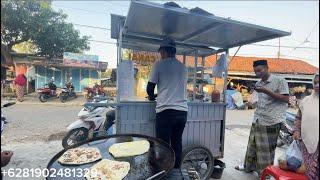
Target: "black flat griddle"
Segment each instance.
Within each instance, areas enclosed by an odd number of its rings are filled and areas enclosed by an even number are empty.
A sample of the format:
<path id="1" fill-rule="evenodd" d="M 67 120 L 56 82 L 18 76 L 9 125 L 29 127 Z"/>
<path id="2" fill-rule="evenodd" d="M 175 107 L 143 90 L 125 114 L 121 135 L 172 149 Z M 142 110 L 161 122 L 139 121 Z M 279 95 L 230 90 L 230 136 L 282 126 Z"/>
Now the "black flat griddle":
<path id="1" fill-rule="evenodd" d="M 124 135 L 115 135 L 100 137 L 93 140 L 89 141 L 71 147 L 69 148 L 84 147 L 94 147 L 99 149 L 103 159 L 107 159 L 119 161 L 125 161 L 130 163 L 130 170 L 128 174 L 123 180 L 145 180 L 159 173 L 164 171 L 165 173 L 160 174 L 153 179 L 160 179 L 164 177 L 174 166 L 175 157 L 173 149 L 166 143 L 158 139 L 151 137 L 142 135 L 132 134 L 126 134 Z M 50 173 L 47 179 L 51 180 L 55 179 L 55 180 L 59 179 L 60 180 L 66 179 L 70 180 L 75 179 L 86 179 L 83 177 L 79 177 L 79 169 L 88 169 L 100 161 L 98 161 L 82 165 L 63 165 L 58 162 L 58 160 L 63 153 L 67 151 L 67 149 L 64 149 L 52 158 L 49 163 L 47 167 L 50 171 Z M 115 158 L 110 154 L 108 150 L 110 146 L 116 143 L 129 142 L 139 140 L 148 140 L 150 144 L 150 148 L 148 152 L 142 155 L 135 156 L 131 157 L 119 158 Z M 76 177 L 72 177 L 58 176 L 57 173 L 60 169 L 63 173 L 65 169 L 74 169 Z M 75 174 L 71 171 L 72 176 Z M 56 177 L 50 177 L 52 175 Z M 56 173 L 53 171 L 56 170 Z"/>

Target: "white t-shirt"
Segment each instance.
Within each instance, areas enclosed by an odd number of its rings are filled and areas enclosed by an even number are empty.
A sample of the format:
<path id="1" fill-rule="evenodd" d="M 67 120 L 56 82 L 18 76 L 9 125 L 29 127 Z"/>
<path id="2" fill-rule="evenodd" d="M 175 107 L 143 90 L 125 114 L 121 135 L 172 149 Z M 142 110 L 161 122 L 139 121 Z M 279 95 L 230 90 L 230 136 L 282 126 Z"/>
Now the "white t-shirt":
<path id="1" fill-rule="evenodd" d="M 149 82 L 157 84 L 157 93 L 158 91 L 156 111 L 158 113 L 168 109 L 183 111 L 188 111 L 187 102 L 187 88 L 186 90 L 187 82 L 187 69 L 184 64 L 179 61 L 175 58 L 166 58 L 168 59 L 163 59 L 155 63 L 155 64 L 150 75 Z"/>

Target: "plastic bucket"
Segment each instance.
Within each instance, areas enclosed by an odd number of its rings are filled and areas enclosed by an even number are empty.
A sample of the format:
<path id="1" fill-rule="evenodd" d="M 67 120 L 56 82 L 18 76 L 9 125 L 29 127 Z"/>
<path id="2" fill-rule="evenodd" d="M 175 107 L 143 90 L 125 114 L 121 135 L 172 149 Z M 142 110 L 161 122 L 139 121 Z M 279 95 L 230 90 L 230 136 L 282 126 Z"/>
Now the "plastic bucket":
<path id="1" fill-rule="evenodd" d="M 223 169 L 224 170 L 226 166 L 225 163 L 220 160 L 215 159 L 214 161 L 214 165 L 213 172 L 211 176 L 211 178 L 217 179 L 221 179 L 223 173 Z"/>

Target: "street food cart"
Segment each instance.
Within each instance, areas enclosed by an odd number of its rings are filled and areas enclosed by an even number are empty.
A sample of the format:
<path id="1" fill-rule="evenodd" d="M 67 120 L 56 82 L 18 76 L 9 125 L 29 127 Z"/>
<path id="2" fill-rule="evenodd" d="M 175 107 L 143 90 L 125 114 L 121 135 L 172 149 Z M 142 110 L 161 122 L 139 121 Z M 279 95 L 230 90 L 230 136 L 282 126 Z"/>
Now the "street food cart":
<path id="1" fill-rule="evenodd" d="M 229 58 L 229 48 L 240 47 L 244 45 L 272 39 L 290 35 L 290 33 L 265 27 L 260 26 L 237 21 L 229 18 L 221 18 L 204 11 L 198 8 L 192 9 L 181 8 L 171 4 L 159 4 L 150 2 L 133 0 L 131 3 L 127 16 L 111 15 L 111 37 L 117 40 L 118 55 L 117 64 L 123 62 L 122 49 L 129 49 L 137 51 L 157 52 L 160 43 L 163 38 L 168 36 L 175 40 L 177 47 L 177 55 L 182 55 L 184 64 L 187 56 L 193 56 L 195 64 L 194 74 L 198 73 L 196 70 L 200 63 L 203 66 L 207 56 L 224 53 Z M 184 153 L 182 167 L 188 169 L 192 168 L 196 170 L 202 179 L 207 179 L 212 174 L 214 163 L 214 159 L 223 158 L 224 154 L 226 108 L 225 95 L 227 80 L 227 70 L 225 70 L 223 78 L 225 83 L 220 102 L 211 102 L 195 101 L 195 92 L 193 95 L 193 100 L 188 101 L 188 118 L 183 135 L 183 145 Z M 86 103 L 86 106 L 116 106 L 116 115 L 115 134 L 139 134 L 155 137 L 155 124 L 156 114 L 155 110 L 156 102 L 151 102 L 146 99 L 144 100 L 123 99 L 117 94 L 117 100 L 113 103 L 102 104 L 100 103 Z M 195 91 L 196 75 L 194 75 L 193 87 Z M 118 92 L 121 87 L 117 86 Z"/>

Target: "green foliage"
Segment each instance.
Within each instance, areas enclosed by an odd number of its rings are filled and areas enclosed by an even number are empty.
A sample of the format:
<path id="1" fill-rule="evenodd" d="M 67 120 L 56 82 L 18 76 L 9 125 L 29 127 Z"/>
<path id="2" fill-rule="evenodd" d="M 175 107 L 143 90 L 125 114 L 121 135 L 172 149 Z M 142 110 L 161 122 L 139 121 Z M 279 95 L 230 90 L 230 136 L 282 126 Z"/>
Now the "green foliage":
<path id="1" fill-rule="evenodd" d="M 88 36 L 81 37 L 79 31 L 75 30 L 72 24 L 65 21 L 68 16 L 61 11 L 57 12 L 51 8 L 51 1 L 27 0 L 23 1 L 17 0 L 6 0 L 1 2 L 1 43 L 7 46 L 11 51 L 14 45 L 24 42 L 32 42 L 37 48 L 37 55 L 49 57 L 62 57 L 63 52 L 73 52 L 78 53 L 88 49 Z"/>

